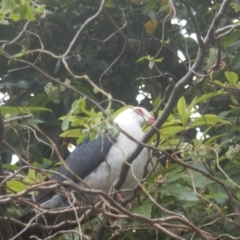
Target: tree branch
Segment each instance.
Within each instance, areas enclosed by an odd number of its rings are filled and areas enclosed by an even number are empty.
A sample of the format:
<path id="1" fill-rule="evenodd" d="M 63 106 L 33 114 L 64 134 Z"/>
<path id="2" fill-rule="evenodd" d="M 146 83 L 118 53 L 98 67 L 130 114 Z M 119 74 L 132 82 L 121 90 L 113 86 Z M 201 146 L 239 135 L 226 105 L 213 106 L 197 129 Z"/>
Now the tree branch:
<path id="1" fill-rule="evenodd" d="M 6 203 L 1 204 L 0 202 L 0 239 L 3 240 L 8 240 L 13 236 L 13 232 L 10 223 L 5 221 L 3 216 L 7 216 L 7 205 Z M 5 176 L 3 167 L 2 162 L 0 157 L 0 196 L 6 194 L 5 188 L 5 184 L 3 183 L 4 177 Z M 0 113 L 0 148 L 1 146 L 1 145 L 3 137 L 3 133 L 4 129 L 3 120 L 1 112 Z"/>

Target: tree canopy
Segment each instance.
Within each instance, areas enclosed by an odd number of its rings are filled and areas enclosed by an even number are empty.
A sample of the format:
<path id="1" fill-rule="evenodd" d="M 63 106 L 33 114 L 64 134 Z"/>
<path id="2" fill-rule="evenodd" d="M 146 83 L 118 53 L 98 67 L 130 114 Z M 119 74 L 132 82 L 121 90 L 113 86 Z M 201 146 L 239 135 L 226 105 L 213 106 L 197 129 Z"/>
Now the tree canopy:
<path id="1" fill-rule="evenodd" d="M 0 84 L 2 117 L 4 126 L 0 125 L 0 139 L 2 137 L 0 171 L 0 235 L 2 239 L 14 239 L 15 234 L 13 225 L 18 223 L 16 219 L 32 201 L 39 190 L 46 185 L 46 180 L 68 155 L 70 146 L 81 143 L 85 137 L 95 138 L 99 135 L 113 130 L 117 134 L 119 130 L 113 123 L 112 119 L 127 106 L 141 106 L 152 112 L 156 119 L 154 126 L 145 128 L 146 135 L 136 151 L 127 160 L 130 164 L 146 144 L 151 152 L 145 178 L 136 191 L 135 198 L 128 201 L 132 206 L 109 203 L 110 207 L 102 209 L 100 216 L 76 229 L 71 234 L 53 235 L 56 239 L 104 239 L 240 239 L 239 227 L 240 189 L 240 139 L 239 135 L 240 85 L 239 75 L 240 71 L 240 26 L 239 19 L 240 5 L 239 1 L 222 0 L 167 0 L 129 0 L 125 1 L 111 0 L 63 0 L 59 1 L 45 0 L 34 1 L 26 0 L 2 0 L 0 12 Z M 127 165 L 123 165 L 115 189 L 120 189 L 128 171 Z M 12 163 L 12 155 L 18 156 L 19 162 Z"/>

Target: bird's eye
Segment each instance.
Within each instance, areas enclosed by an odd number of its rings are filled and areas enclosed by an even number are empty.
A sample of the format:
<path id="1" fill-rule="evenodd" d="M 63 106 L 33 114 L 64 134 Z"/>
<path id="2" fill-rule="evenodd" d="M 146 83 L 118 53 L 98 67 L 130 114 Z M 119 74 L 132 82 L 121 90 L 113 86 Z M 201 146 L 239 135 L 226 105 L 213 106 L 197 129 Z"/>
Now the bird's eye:
<path id="1" fill-rule="evenodd" d="M 141 110 L 143 109 L 137 108 L 136 107 L 135 112 L 140 115 L 144 115 L 143 111 Z"/>

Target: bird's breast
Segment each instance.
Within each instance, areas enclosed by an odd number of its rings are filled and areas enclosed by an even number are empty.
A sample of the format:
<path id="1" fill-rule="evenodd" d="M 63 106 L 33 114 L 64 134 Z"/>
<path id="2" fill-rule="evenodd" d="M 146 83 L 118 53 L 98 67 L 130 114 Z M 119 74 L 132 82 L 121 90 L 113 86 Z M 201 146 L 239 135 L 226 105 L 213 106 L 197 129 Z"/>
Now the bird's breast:
<path id="1" fill-rule="evenodd" d="M 83 180 L 93 188 L 101 190 L 108 192 L 112 185 L 119 175 L 123 162 L 127 160 L 127 158 L 131 155 L 138 145 L 138 144 L 131 140 L 126 136 L 121 133 L 118 137 L 117 141 L 112 147 L 108 153 L 104 161 L 100 164 L 98 168 Z M 134 188 L 137 184 L 137 180 L 141 180 L 143 176 L 144 167 L 147 161 L 148 150 L 145 147 L 138 156 L 132 163 L 131 167 L 129 170 L 127 178 L 122 188 L 123 189 L 130 189 Z M 140 142 L 144 134 L 141 129 L 134 136 Z"/>

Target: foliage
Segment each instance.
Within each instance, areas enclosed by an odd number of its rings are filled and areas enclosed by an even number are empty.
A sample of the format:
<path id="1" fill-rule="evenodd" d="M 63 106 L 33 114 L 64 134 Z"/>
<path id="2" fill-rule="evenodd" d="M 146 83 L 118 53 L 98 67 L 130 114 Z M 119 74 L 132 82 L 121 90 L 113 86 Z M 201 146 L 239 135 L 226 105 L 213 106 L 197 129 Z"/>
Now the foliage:
<path id="1" fill-rule="evenodd" d="M 131 203 L 131 209 L 127 212 L 115 211 L 126 218 L 119 220 L 119 224 L 110 224 L 104 239 L 117 236 L 121 239 L 239 239 L 240 163 L 240 140 L 239 133 L 240 85 L 239 70 L 240 62 L 239 17 L 240 5 L 238 1 L 181 0 L 177 1 L 153 0 L 107 1 L 101 8 L 100 1 L 91 0 L 32 1 L 28 0 L 14 1 L 2 0 L 0 12 L 0 90 L 2 94 L 1 108 L 5 121 L 4 139 L 1 150 L 1 158 L 7 177 L 5 177 L 7 194 L 0 199 L 0 206 L 8 198 L 8 212 L 13 221 L 23 209 L 21 198 L 36 194 L 37 189 L 59 164 L 59 154 L 65 159 L 69 153 L 67 147 L 69 143 L 77 144 L 83 141 L 86 136 L 93 138 L 104 132 L 110 132 L 117 136 L 119 129 L 113 122 L 114 117 L 128 105 L 140 105 L 151 111 L 157 119 L 155 127 L 144 140 L 153 151 L 151 164 L 147 167 L 150 174 L 141 186 L 141 191 Z M 95 234 L 99 221 L 91 225 L 82 226 L 86 234 L 91 236 Z M 58 239 L 80 239 L 79 234 L 63 235 Z M 16 164 L 11 164 L 12 154 L 17 154 L 21 161 Z"/>

